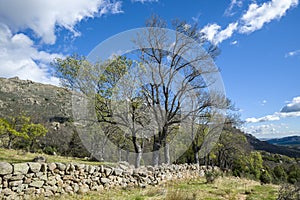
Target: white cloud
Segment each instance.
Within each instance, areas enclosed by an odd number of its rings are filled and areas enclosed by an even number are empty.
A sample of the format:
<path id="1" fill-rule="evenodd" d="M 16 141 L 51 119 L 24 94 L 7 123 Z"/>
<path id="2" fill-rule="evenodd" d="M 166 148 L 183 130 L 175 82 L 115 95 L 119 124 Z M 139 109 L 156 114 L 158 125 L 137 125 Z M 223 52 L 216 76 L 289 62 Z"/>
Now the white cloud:
<path id="1" fill-rule="evenodd" d="M 295 56 L 300 55 L 300 50 L 296 50 L 294 51 L 289 52 L 285 55 L 286 59 L 287 57 L 291 57 Z"/>
<path id="2" fill-rule="evenodd" d="M 250 4 L 250 5 L 247 11 L 241 18 L 242 27 L 239 30 L 240 33 L 251 33 L 262 28 L 265 23 L 268 23 L 275 19 L 279 19 L 284 16 L 289 9 L 298 5 L 298 0 L 271 0 L 273 1 L 266 2 L 261 5 L 259 5 L 255 3 Z"/>
<path id="3" fill-rule="evenodd" d="M 146 3 L 149 2 L 158 2 L 158 0 L 132 0 L 130 1 L 135 2 Z"/>
<path id="4" fill-rule="evenodd" d="M 34 46 L 34 42 L 27 36 L 21 33 L 13 35 L 9 28 L 5 25 L 0 23 L 0 50 L 1 48 L 0 57 L 0 77 L 12 77 L 17 76 L 22 79 L 29 79 L 38 82 L 51 84 L 58 85 L 60 80 L 49 75 L 48 63 L 52 61 L 56 57 L 62 57 L 62 55 L 56 54 L 52 54 L 42 51 L 37 50 Z"/>
<path id="5" fill-rule="evenodd" d="M 238 23 L 236 22 L 237 23 L 232 23 L 227 26 L 227 28 L 221 31 L 216 35 L 215 39 L 217 44 L 222 42 L 222 41 L 227 39 L 231 37 L 235 30 L 237 29 Z"/>
<path id="6" fill-rule="evenodd" d="M 233 45 L 237 45 L 238 43 L 238 41 L 236 40 L 233 41 L 229 44 Z"/>
<path id="7" fill-rule="evenodd" d="M 205 34 L 208 40 L 214 43 L 214 44 L 218 44 L 222 42 L 222 41 L 227 39 L 231 37 L 235 30 L 237 29 L 238 23 L 232 23 L 227 26 L 224 30 L 221 30 L 221 26 L 218 25 L 214 23 L 215 24 L 209 24 L 203 28 L 200 32 Z"/>
<path id="8" fill-rule="evenodd" d="M 236 31 L 242 34 L 249 34 L 253 32 L 262 28 L 267 23 L 271 22 L 272 20 L 279 19 L 285 15 L 288 10 L 298 5 L 298 0 L 272 0 L 259 5 L 255 2 L 250 4 L 248 10 L 244 12 L 240 19 L 235 22 L 229 24 L 225 30 L 221 30 L 221 26 L 215 23 L 206 25 L 200 32 L 204 33 L 209 41 L 215 44 L 218 44 L 227 39 L 231 37 L 235 31 Z M 242 7 L 243 2 L 239 0 L 232 0 L 230 6 L 225 12 L 230 15 L 232 10 L 236 6 Z M 292 56 L 299 52 L 291 52 L 286 55 Z"/>
<path id="9" fill-rule="evenodd" d="M 284 129 L 284 133 L 287 133 L 289 128 L 284 124 L 262 124 L 264 125 L 250 126 L 246 127 L 242 127 L 242 130 L 249 134 L 260 135 L 269 135 L 271 136 L 275 134 L 283 134 L 282 130 L 283 131 Z"/>
<path id="10" fill-rule="evenodd" d="M 262 100 L 261 105 L 264 106 L 267 102 L 267 100 Z"/>
<path id="11" fill-rule="evenodd" d="M 243 5 L 243 1 L 241 0 L 231 0 L 231 2 L 228 8 L 226 9 L 224 14 L 227 16 L 232 16 L 236 13 L 234 12 L 232 12 L 235 7 L 241 7 Z"/>
<path id="12" fill-rule="evenodd" d="M 248 123 L 255 123 L 271 121 L 277 121 L 284 118 L 296 117 L 300 117 L 300 97 L 296 97 L 294 98 L 293 98 L 291 102 L 290 102 L 282 108 L 280 112 L 275 112 L 275 113 L 271 115 L 267 115 L 263 117 L 257 118 L 251 117 L 253 118 L 248 118 L 245 120 L 247 124 Z"/>
<path id="13" fill-rule="evenodd" d="M 275 114 L 271 115 L 263 116 L 265 117 L 256 118 L 252 117 L 254 118 L 248 118 L 245 120 L 247 124 L 248 123 L 253 123 L 262 122 L 271 121 L 275 121 L 280 120 L 280 118 L 277 114 L 276 112 Z"/>
<path id="14" fill-rule="evenodd" d="M 282 108 L 281 111 L 283 113 L 299 112 L 300 112 L 300 97 L 296 97 L 292 99 L 292 101 Z"/>
<path id="15" fill-rule="evenodd" d="M 41 38 L 44 43 L 50 44 L 54 44 L 56 40 L 55 30 L 57 26 L 62 27 L 74 33 L 74 37 L 81 34 L 75 30 L 75 25 L 79 22 L 86 18 L 92 18 L 96 16 L 99 16 L 110 13 L 121 13 L 121 4 L 119 1 L 99 0 L 66 0 L 62 1 L 58 0 L 28 0 L 24 1 L 16 0 L 0 0 L 0 22 L 5 24 L 15 33 L 27 29 L 33 30 L 36 35 Z"/>

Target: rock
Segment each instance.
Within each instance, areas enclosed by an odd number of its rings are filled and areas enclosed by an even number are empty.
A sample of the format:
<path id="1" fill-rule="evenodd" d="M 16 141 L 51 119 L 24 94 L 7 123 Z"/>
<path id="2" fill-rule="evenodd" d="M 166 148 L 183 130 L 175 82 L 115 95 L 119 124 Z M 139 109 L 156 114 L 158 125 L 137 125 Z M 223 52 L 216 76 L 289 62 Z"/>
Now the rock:
<path id="1" fill-rule="evenodd" d="M 32 162 L 28 163 L 28 164 L 31 172 L 35 173 L 39 172 L 41 168 L 41 164 L 39 163 Z"/>
<path id="2" fill-rule="evenodd" d="M 199 171 L 199 175 L 200 177 L 204 177 L 205 175 L 205 171 L 203 169 Z"/>
<path id="3" fill-rule="evenodd" d="M 105 188 L 101 185 L 96 185 L 98 186 L 93 186 L 91 189 L 91 190 L 96 191 L 101 191 Z"/>
<path id="4" fill-rule="evenodd" d="M 101 178 L 100 180 L 102 184 L 105 184 L 110 183 L 111 180 L 107 178 Z"/>
<path id="5" fill-rule="evenodd" d="M 29 167 L 27 163 L 17 163 L 19 164 L 14 164 L 13 166 L 14 170 L 13 168 L 13 174 L 27 174 L 27 173 L 29 169 Z"/>
<path id="6" fill-rule="evenodd" d="M 61 163 L 56 163 L 57 168 L 61 171 L 64 171 L 66 169 L 66 165 L 65 165 Z"/>
<path id="7" fill-rule="evenodd" d="M 123 173 L 123 170 L 118 168 L 115 168 L 114 171 L 114 175 L 119 176 Z"/>
<path id="8" fill-rule="evenodd" d="M 34 194 L 36 189 L 32 187 L 29 187 L 31 188 L 27 188 L 25 191 L 25 194 Z"/>
<path id="9" fill-rule="evenodd" d="M 73 191 L 73 188 L 72 187 L 68 185 L 69 186 L 64 187 L 65 192 L 70 193 L 74 192 Z"/>
<path id="10" fill-rule="evenodd" d="M 6 188 L 2 190 L 2 194 L 6 196 L 12 195 L 14 193 L 11 189 L 7 188 Z"/>
<path id="11" fill-rule="evenodd" d="M 13 168 L 11 164 L 4 162 L 0 162 L 0 175 L 12 174 L 11 173 L 13 172 Z"/>
<path id="12" fill-rule="evenodd" d="M 95 166 L 88 166 L 88 172 L 89 174 L 93 174 L 94 173 L 96 169 Z"/>
<path id="13" fill-rule="evenodd" d="M 28 185 L 32 187 L 40 188 L 44 185 L 44 181 L 35 181 L 30 184 Z"/>
<path id="14" fill-rule="evenodd" d="M 9 186 L 12 187 L 16 187 L 22 184 L 24 182 L 21 180 L 17 181 L 13 181 L 9 182 Z"/>
<path id="15" fill-rule="evenodd" d="M 147 170 L 151 172 L 154 172 L 155 170 L 156 169 L 152 166 L 147 166 Z"/>
<path id="16" fill-rule="evenodd" d="M 85 184 L 81 186 L 80 187 L 78 191 L 79 194 L 83 194 L 89 192 L 89 190 L 90 190 L 88 185 Z"/>
<path id="17" fill-rule="evenodd" d="M 38 156 L 34 158 L 33 161 L 33 162 L 37 162 L 44 163 L 47 161 L 46 157 L 42 156 Z"/>
<path id="18" fill-rule="evenodd" d="M 45 190 L 44 195 L 45 197 L 49 197 L 54 195 L 52 191 L 50 190 Z"/>
<path id="19" fill-rule="evenodd" d="M 111 174 L 112 170 L 111 168 L 104 168 L 104 172 L 107 177 Z"/>
<path id="20" fill-rule="evenodd" d="M 11 178 L 8 178 L 13 181 L 19 180 L 22 180 L 24 177 L 24 175 L 22 174 L 19 174 L 11 176 Z"/>
<path id="21" fill-rule="evenodd" d="M 51 172 L 52 171 L 55 169 L 57 168 L 55 167 L 57 167 L 55 163 L 48 163 L 48 168 Z"/>

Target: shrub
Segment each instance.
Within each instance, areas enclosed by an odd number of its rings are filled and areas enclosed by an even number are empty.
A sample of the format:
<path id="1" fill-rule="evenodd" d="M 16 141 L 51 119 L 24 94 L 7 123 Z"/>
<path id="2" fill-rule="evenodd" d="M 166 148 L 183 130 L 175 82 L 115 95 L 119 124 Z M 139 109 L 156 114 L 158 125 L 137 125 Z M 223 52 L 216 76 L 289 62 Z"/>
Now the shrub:
<path id="1" fill-rule="evenodd" d="M 205 176 L 207 184 L 208 183 L 214 183 L 217 178 L 221 175 L 219 171 L 212 169 L 214 170 L 209 170 L 205 171 Z"/>
<path id="2" fill-rule="evenodd" d="M 261 183 L 266 184 L 271 183 L 272 178 L 268 172 L 267 170 L 262 170 L 260 177 L 260 179 Z"/>

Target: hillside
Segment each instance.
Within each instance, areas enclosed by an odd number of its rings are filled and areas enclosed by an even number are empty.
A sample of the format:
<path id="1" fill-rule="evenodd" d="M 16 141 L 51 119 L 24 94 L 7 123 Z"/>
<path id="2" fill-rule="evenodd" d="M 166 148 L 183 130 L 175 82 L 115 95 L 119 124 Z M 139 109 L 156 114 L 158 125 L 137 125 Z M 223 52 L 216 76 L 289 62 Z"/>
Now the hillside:
<path id="1" fill-rule="evenodd" d="M 48 130 L 47 136 L 41 139 L 39 144 L 41 148 L 48 148 L 50 152 L 59 152 L 63 155 L 74 156 L 78 157 L 80 153 L 82 156 L 86 156 L 84 147 L 83 147 L 72 123 L 72 111 L 71 92 L 63 88 L 51 85 L 36 83 L 29 80 L 21 80 L 16 77 L 14 78 L 0 78 L 0 117 L 6 118 L 12 116 L 26 115 L 31 117 L 33 122 L 43 124 Z"/>
<path id="2" fill-rule="evenodd" d="M 290 136 L 288 137 L 278 138 L 266 140 L 268 143 L 276 145 L 292 145 L 290 146 L 296 145 L 300 145 L 300 136 Z"/>
<path id="3" fill-rule="evenodd" d="M 248 141 L 253 148 L 254 150 L 258 150 L 265 151 L 271 153 L 285 155 L 291 157 L 295 157 L 299 158 L 300 156 L 300 150 L 299 150 L 295 148 L 287 147 L 271 144 L 267 141 L 262 141 L 250 134 L 245 134 Z"/>
<path id="4" fill-rule="evenodd" d="M 58 87 L 51 85 L 42 84 L 33 82 L 29 80 L 21 80 L 17 77 L 9 79 L 0 78 L 0 116 L 3 117 L 11 115 L 18 114 L 21 112 L 30 113 L 30 115 L 36 118 L 36 120 L 43 122 L 64 122 L 69 120 L 71 116 L 71 93 L 67 90 L 63 88 Z"/>

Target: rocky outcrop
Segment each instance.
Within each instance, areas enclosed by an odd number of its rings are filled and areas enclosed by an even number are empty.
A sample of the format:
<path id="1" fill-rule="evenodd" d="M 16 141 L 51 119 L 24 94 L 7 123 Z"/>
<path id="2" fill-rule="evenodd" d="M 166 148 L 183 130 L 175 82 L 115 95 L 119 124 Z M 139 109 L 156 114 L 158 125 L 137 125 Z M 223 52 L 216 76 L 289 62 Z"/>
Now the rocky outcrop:
<path id="1" fill-rule="evenodd" d="M 102 165 L 96 166 L 74 163 L 25 163 L 13 164 L 2 162 L 0 164 L 0 199 L 30 199 L 36 196 L 43 196 L 45 197 L 69 193 L 70 194 L 78 193 L 81 194 L 91 191 L 100 191 L 105 188 L 120 187 L 146 187 L 150 185 L 157 185 L 168 180 L 186 178 L 190 178 L 204 175 L 204 170 L 208 170 L 204 166 L 200 167 L 197 165 L 190 165 L 186 164 L 182 165 L 164 165 L 156 167 L 150 166 L 143 166 L 137 169 L 125 162 L 119 162 L 115 167 Z"/>

